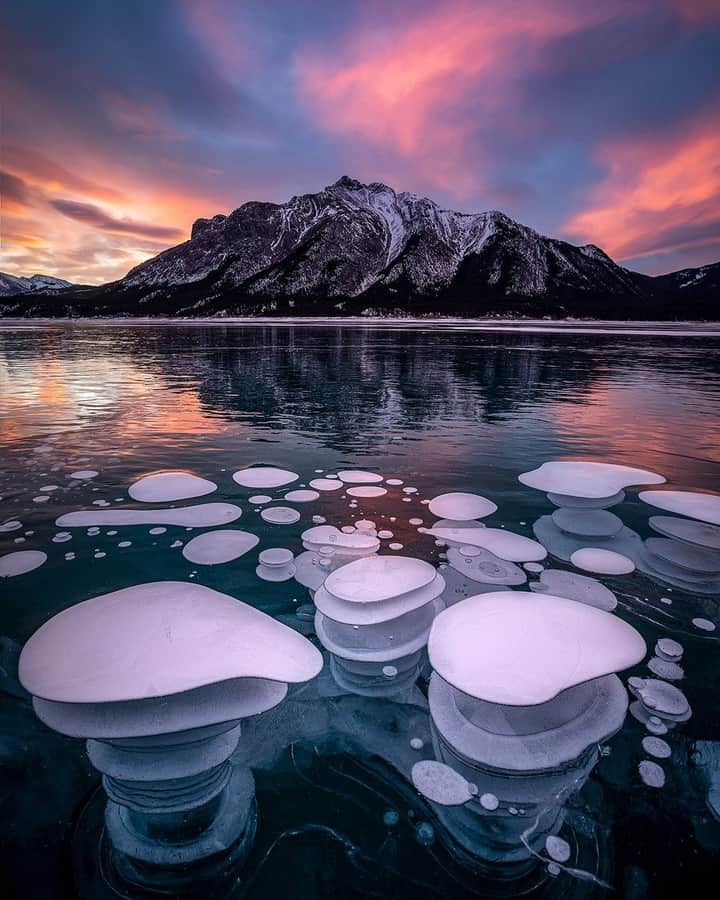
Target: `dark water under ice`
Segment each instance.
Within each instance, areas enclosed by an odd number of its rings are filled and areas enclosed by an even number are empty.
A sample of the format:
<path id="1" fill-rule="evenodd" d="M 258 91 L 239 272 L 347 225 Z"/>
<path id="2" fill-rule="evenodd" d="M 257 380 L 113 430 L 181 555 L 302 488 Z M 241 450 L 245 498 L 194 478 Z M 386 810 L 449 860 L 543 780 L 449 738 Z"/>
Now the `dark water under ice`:
<path id="1" fill-rule="evenodd" d="M 0 534 L 0 553 L 40 548 L 49 560 L 36 571 L 0 581 L 0 634 L 21 645 L 49 617 L 78 601 L 137 583 L 162 579 L 195 580 L 289 620 L 308 595 L 293 581 L 275 585 L 257 580 L 255 551 L 228 565 L 205 567 L 189 564 L 171 543 L 188 539 L 184 527 L 151 536 L 146 525 L 120 528 L 115 536 L 75 528 L 71 541 L 53 544 L 56 517 L 106 499 L 115 508 L 131 506 L 126 489 L 138 476 L 161 469 L 188 469 L 220 486 L 203 501 L 237 501 L 245 511 L 237 526 L 260 535 L 260 549 L 279 545 L 300 552 L 300 534 L 318 513 L 339 527 L 361 517 L 391 528 L 406 553 L 437 563 L 439 549 L 406 520 L 428 515 L 422 500 L 446 491 L 476 491 L 498 503 L 492 523 L 532 537 L 532 523 L 552 510 L 544 494 L 521 486 L 516 476 L 550 459 L 586 459 L 640 466 L 664 474 L 672 487 L 720 490 L 720 337 L 441 331 L 430 325 L 406 330 L 356 327 L 55 324 L 0 325 L 0 521 L 21 520 L 22 529 Z M 300 740 L 263 751 L 256 773 L 260 821 L 254 849 L 229 896 L 256 898 L 608 897 L 604 881 L 629 898 L 706 895 L 720 864 L 720 826 L 706 803 L 709 776 L 697 763 L 697 742 L 720 742 L 720 633 L 699 632 L 690 622 L 697 615 L 720 623 L 719 598 L 684 595 L 636 574 L 605 581 L 621 599 L 617 612 L 642 632 L 650 649 L 661 635 L 675 637 L 685 646 L 683 688 L 694 714 L 665 737 L 672 749 L 662 790 L 644 786 L 637 772 L 645 729 L 630 715 L 569 810 L 563 834 L 576 850 L 575 867 L 594 877 L 535 873 L 517 878 L 498 865 L 472 867 L 452 851 L 429 805 L 375 750 L 383 740 L 402 740 L 403 715 L 386 702 L 352 697 L 338 700 L 338 715 L 367 722 L 366 735 Z M 35 719 L 28 701 L 16 693 L 10 649 L 3 658 L 0 685 L 0 893 L 4 898 L 111 897 L 97 861 L 101 806 L 98 775 L 87 762 L 82 743 L 50 732 Z M 419 488 L 407 503 L 398 490 L 350 509 L 339 491 L 298 507 L 303 516 L 297 525 L 266 526 L 230 475 L 253 462 L 276 465 L 300 472 L 300 482 L 345 468 L 371 469 Z M 645 539 L 651 510 L 631 488 L 616 513 Z M 74 483 L 67 475 L 78 469 L 98 470 L 96 479 Z M 35 502 L 42 486 L 57 484 L 46 502 Z M 649 674 L 644 663 L 621 676 Z M 386 825 L 389 810 L 398 813 L 398 824 Z"/>

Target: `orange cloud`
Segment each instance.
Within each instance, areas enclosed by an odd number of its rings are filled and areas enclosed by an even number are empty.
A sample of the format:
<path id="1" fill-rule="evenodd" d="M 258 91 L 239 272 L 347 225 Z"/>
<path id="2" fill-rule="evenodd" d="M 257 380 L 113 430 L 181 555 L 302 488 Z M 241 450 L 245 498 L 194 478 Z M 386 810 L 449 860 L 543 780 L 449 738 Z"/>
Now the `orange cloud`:
<path id="1" fill-rule="evenodd" d="M 495 116 L 502 115 L 515 88 L 514 77 L 521 59 L 523 70 L 530 74 L 542 44 L 611 17 L 614 3 L 605 4 L 603 8 L 555 2 L 539 4 L 531 0 L 517 0 L 510 9 L 501 1 L 481 4 L 452 0 L 391 29 L 380 29 L 371 18 L 353 29 L 350 37 L 328 53 L 326 48 L 306 49 L 296 57 L 295 70 L 299 94 L 320 127 L 333 134 L 356 136 L 373 145 L 390 149 L 405 160 L 412 160 L 426 178 L 451 191 L 477 187 L 477 158 L 473 162 L 474 172 L 469 176 L 460 171 L 467 139 L 478 122 L 488 127 Z M 473 111 L 469 117 L 460 107 L 471 99 Z"/>
<path id="2" fill-rule="evenodd" d="M 601 244 L 612 256 L 622 259 L 662 253 L 720 242 L 720 117 L 712 116 L 703 120 L 687 133 L 664 139 L 657 137 L 623 139 L 603 145 L 598 157 L 607 170 L 606 178 L 593 190 L 588 208 L 573 216 L 563 227 L 571 236 Z"/>

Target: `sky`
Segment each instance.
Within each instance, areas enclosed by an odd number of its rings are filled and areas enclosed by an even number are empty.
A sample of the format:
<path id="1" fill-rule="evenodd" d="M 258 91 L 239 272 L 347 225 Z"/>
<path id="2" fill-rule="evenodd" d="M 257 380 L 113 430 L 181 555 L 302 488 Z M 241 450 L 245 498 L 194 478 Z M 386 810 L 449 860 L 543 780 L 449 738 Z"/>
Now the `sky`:
<path id="1" fill-rule="evenodd" d="M 720 259 L 720 0 L 313 0 L 27 0 L 4 5 L 0 18 L 0 270 L 16 274 L 48 273 L 80 283 L 99 283 L 120 277 L 134 265 L 187 238 L 194 219 L 230 211 L 251 199 L 278 202 L 323 188 L 344 174 L 430 197 L 444 207 L 470 212 L 498 209 L 543 233 L 578 243 L 594 242 L 627 267 L 653 275 Z"/>

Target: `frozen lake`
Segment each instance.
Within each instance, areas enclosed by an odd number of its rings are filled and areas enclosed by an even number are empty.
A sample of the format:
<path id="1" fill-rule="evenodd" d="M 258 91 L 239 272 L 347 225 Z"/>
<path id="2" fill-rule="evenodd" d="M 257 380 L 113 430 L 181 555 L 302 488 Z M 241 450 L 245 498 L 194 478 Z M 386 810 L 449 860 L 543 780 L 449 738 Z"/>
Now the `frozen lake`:
<path id="1" fill-rule="evenodd" d="M 3 831 L 0 854 L 11 897 L 38 898 L 72 895 L 79 880 L 88 899 L 114 896 L 95 859 L 103 819 L 99 775 L 88 762 L 82 743 L 41 726 L 14 676 L 15 651 L 50 617 L 80 601 L 148 581 L 191 581 L 244 601 L 315 639 L 308 590 L 296 580 L 268 581 L 257 575 L 258 553 L 272 547 L 303 553 L 301 535 L 321 518 L 336 528 L 369 519 L 383 537 L 381 554 L 401 553 L 444 567 L 446 549 L 417 528 L 433 524 L 426 501 L 446 492 L 474 492 L 498 505 L 485 524 L 541 541 L 550 553 L 543 566 L 577 572 L 546 533 L 553 506 L 544 491 L 522 485 L 517 477 L 551 460 L 585 460 L 636 467 L 663 475 L 672 490 L 720 491 L 720 329 L 715 325 L 647 323 L 393 323 L 51 322 L 0 322 L 0 556 L 27 550 L 48 554 L 38 569 L 0 579 L 1 690 Z M 426 677 L 404 702 L 331 691 L 329 674 L 315 704 L 314 730 L 247 751 L 255 772 L 259 820 L 242 890 L 204 896 L 442 898 L 479 897 L 605 897 L 607 883 L 627 898 L 696 895 L 717 869 L 720 851 L 719 611 L 718 593 L 668 581 L 672 559 L 659 571 L 597 576 L 618 598 L 615 614 L 638 630 L 648 646 L 647 658 L 619 678 L 657 677 L 647 666 L 658 638 L 672 638 L 683 645 L 682 676 L 671 682 L 683 692 L 693 713 L 663 734 L 672 756 L 647 756 L 645 724 L 629 713 L 566 810 L 560 834 L 572 847 L 571 871 L 547 872 L 548 859 L 510 875 L 503 861 L 472 863 L 444 833 L 444 821 L 403 774 L 409 740 L 425 726 Z M 236 526 L 258 537 L 257 547 L 218 565 L 202 565 L 183 556 L 185 544 L 208 529 L 165 522 L 66 527 L 55 520 L 82 509 L 100 513 L 209 503 L 234 503 L 243 510 Z M 128 496 L 129 486 L 150 472 L 185 470 L 218 486 L 208 494 L 152 505 Z M 380 474 L 384 491 L 320 488 L 318 497 L 288 497 L 281 505 L 298 511 L 299 520 L 273 525 L 256 494 L 278 499 L 349 469 Z M 662 511 L 638 499 L 643 486 L 630 486 L 611 510 L 640 544 L 661 536 L 648 522 Z M 234 472 L 258 464 L 296 472 L 293 484 L 253 488 L 233 479 Z M 650 785 L 642 760 L 662 765 L 664 786 Z M 699 580 L 705 587 L 719 576 L 710 559 Z M 334 717 L 363 727 L 326 726 Z M 402 749 L 382 749 L 399 732 Z M 714 632 L 692 623 L 698 619 L 718 625 Z"/>

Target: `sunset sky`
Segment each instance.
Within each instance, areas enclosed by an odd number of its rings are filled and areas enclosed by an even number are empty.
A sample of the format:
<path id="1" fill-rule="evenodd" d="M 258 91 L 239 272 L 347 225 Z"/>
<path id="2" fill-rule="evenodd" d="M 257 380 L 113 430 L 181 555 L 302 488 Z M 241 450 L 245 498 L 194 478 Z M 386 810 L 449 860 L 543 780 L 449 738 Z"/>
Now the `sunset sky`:
<path id="1" fill-rule="evenodd" d="M 540 231 L 580 243 L 595 242 L 628 267 L 653 274 L 720 259 L 720 0 L 374 0 L 264 0 L 26 0 L 6 5 L 0 17 L 0 73 L 2 80 L 0 270 L 16 274 L 47 273 L 90 284 L 121 277 L 131 266 L 186 238 L 194 218 L 231 210 L 249 200 L 285 201 L 294 194 L 316 191 L 344 174 L 425 195 L 450 208 L 471 212 L 497 208 Z"/>

